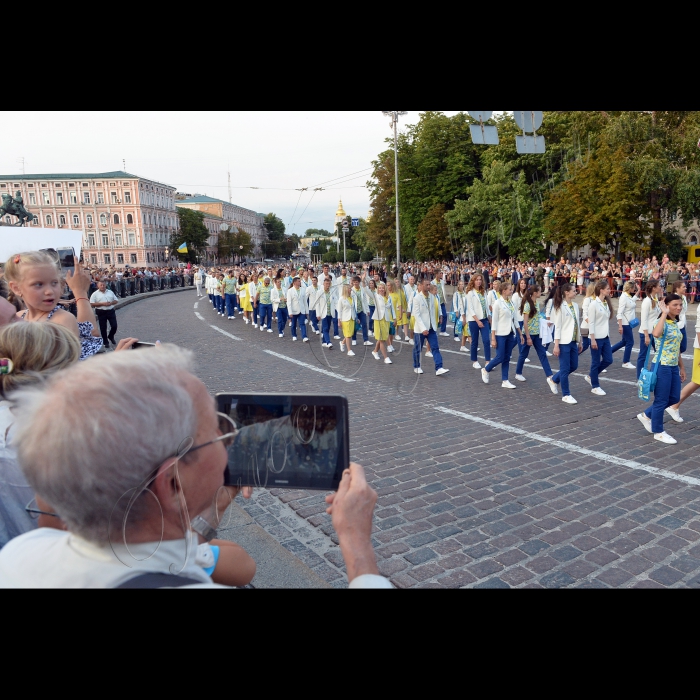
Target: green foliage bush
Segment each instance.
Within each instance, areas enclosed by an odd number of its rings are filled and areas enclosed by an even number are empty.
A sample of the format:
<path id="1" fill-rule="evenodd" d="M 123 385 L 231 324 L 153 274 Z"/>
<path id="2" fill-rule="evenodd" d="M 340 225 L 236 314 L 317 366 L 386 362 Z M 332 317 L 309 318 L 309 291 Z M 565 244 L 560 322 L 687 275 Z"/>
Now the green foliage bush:
<path id="1" fill-rule="evenodd" d="M 322 259 L 324 263 L 330 263 L 332 264 L 337 262 L 338 260 L 338 256 L 336 252 L 334 251 L 329 251 L 323 255 Z"/>
<path id="2" fill-rule="evenodd" d="M 360 259 L 363 262 L 368 262 L 372 261 L 374 257 L 374 253 L 370 250 L 365 249 L 361 252 Z"/>
<path id="3" fill-rule="evenodd" d="M 355 263 L 360 261 L 360 252 L 356 250 L 346 250 L 346 256 L 347 262 Z"/>

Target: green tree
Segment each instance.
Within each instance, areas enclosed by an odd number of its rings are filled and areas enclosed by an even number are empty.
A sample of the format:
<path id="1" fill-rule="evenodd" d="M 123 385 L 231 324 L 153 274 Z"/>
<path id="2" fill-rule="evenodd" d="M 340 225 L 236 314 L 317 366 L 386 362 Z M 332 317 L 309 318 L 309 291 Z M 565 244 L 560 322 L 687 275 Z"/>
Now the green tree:
<path id="1" fill-rule="evenodd" d="M 233 227 L 238 230 L 232 231 L 220 232 L 219 236 L 218 255 L 220 260 L 231 260 L 237 256 L 245 257 L 251 254 L 254 248 L 254 244 L 250 235 L 245 230 L 240 227 Z"/>
<path id="2" fill-rule="evenodd" d="M 188 254 L 178 254 L 181 259 L 186 260 L 194 260 L 197 253 L 202 254 L 204 253 L 208 244 L 210 233 L 204 222 L 205 215 L 203 212 L 182 207 L 177 207 L 177 212 L 179 220 L 179 229 L 170 238 L 170 247 L 173 253 L 177 253 L 177 249 L 184 243 L 187 243 Z"/>
<path id="3" fill-rule="evenodd" d="M 286 228 L 282 220 L 275 214 L 271 212 L 264 217 L 264 225 L 267 232 L 268 244 L 262 246 L 268 256 L 282 256 L 287 255 L 286 250 L 287 249 L 285 232 Z"/>
<path id="4" fill-rule="evenodd" d="M 426 215 L 418 226 L 415 243 L 415 253 L 419 260 L 440 259 L 451 257 L 452 251 L 447 223 L 445 219 L 445 204 L 439 203 L 430 208 Z"/>

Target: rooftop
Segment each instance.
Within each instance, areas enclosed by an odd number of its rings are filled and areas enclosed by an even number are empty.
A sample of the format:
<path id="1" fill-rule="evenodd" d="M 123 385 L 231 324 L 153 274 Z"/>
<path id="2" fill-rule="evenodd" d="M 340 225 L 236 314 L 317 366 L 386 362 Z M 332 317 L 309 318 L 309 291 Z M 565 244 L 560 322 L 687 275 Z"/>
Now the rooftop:
<path id="1" fill-rule="evenodd" d="M 205 195 L 194 195 L 196 196 L 189 197 L 185 199 L 177 200 L 180 204 L 197 203 L 222 203 L 227 205 L 234 206 L 247 211 L 253 211 L 239 205 L 223 200 Z M 263 217 L 266 215 L 255 212 L 252 212 L 259 216 Z"/>
<path id="2" fill-rule="evenodd" d="M 0 181 L 11 180 L 18 181 L 28 180 L 32 181 L 39 180 L 66 180 L 73 179 L 77 180 L 84 179 L 107 179 L 111 178 L 115 179 L 134 178 L 142 180 L 146 180 L 174 189 L 172 186 L 144 177 L 122 171 L 111 171 L 100 173 L 73 173 L 31 174 L 0 175 Z"/>

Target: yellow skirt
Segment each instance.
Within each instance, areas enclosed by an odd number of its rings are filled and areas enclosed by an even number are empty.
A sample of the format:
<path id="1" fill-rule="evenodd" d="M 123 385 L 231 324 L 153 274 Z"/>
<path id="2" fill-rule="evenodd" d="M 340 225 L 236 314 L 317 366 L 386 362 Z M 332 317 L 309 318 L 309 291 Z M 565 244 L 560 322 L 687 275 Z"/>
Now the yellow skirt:
<path id="1" fill-rule="evenodd" d="M 409 329 L 413 331 L 415 326 L 415 316 L 411 316 L 411 317 L 409 320 Z"/>
<path id="2" fill-rule="evenodd" d="M 349 321 L 343 321 L 341 322 L 344 338 L 351 338 L 354 333 L 355 325 L 354 319 Z"/>
<path id="3" fill-rule="evenodd" d="M 408 315 L 404 312 L 401 317 L 396 322 L 396 326 L 401 326 L 405 325 L 409 323 Z"/>
<path id="4" fill-rule="evenodd" d="M 469 332 L 468 326 L 468 322 L 467 324 L 464 324 L 462 335 L 465 337 L 470 338 L 471 336 Z"/>
<path id="5" fill-rule="evenodd" d="M 242 300 L 241 306 L 242 310 L 250 312 L 253 311 L 252 302 L 251 304 L 250 298 L 251 297 L 247 296 Z"/>
<path id="6" fill-rule="evenodd" d="M 692 377 L 691 381 L 696 384 L 700 385 L 700 349 L 694 349 L 693 366 Z"/>
<path id="7" fill-rule="evenodd" d="M 389 321 L 383 320 L 375 320 L 375 327 L 374 331 L 375 335 L 375 339 L 378 341 L 386 341 L 389 336 L 389 329 L 390 325 Z"/>

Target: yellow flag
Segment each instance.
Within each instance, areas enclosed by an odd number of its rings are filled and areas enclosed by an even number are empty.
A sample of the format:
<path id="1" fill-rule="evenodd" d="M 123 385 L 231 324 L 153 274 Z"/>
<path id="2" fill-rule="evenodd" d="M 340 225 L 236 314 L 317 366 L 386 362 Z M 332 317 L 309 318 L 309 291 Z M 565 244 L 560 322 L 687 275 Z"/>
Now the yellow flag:
<path id="1" fill-rule="evenodd" d="M 177 252 L 182 253 L 188 253 L 187 245 L 185 241 L 177 250 Z"/>

